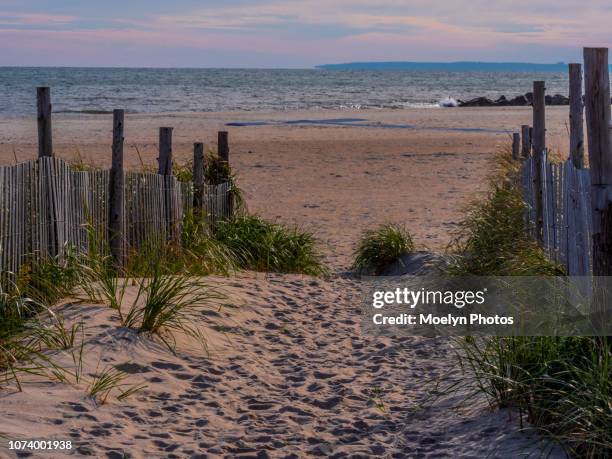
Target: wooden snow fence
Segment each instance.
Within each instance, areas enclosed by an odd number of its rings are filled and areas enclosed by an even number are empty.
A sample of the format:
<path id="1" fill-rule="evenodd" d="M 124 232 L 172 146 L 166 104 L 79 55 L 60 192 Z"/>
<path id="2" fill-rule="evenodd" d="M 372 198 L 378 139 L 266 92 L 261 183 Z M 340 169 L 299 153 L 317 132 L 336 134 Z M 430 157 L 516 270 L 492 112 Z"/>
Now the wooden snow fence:
<path id="1" fill-rule="evenodd" d="M 0 268 L 2 272 L 17 273 L 22 265 L 30 260 L 65 254 L 67 250 L 88 251 L 94 236 L 99 248 L 108 244 L 110 170 L 75 171 L 64 161 L 52 156 L 42 156 L 35 160 L 11 166 L 0 166 Z M 123 195 L 123 249 L 137 249 L 154 238 L 179 240 L 183 217 L 194 210 L 194 186 L 192 182 L 180 182 L 172 175 L 127 171 L 124 176 Z M 204 185 L 202 209 L 213 228 L 217 221 L 230 216 L 230 183 L 223 183 L 218 185 Z"/>
<path id="2" fill-rule="evenodd" d="M 560 163 L 549 162 L 547 151 L 543 150 L 539 162 L 533 155 L 524 160 L 522 180 L 525 201 L 527 206 L 526 219 L 532 231 L 536 228 L 535 200 L 536 196 L 535 168 L 537 163 L 541 164 L 542 227 L 543 246 L 549 258 L 565 266 L 567 274 L 571 276 L 592 276 L 592 243 L 591 181 L 589 170 L 576 168 L 571 160 Z"/>

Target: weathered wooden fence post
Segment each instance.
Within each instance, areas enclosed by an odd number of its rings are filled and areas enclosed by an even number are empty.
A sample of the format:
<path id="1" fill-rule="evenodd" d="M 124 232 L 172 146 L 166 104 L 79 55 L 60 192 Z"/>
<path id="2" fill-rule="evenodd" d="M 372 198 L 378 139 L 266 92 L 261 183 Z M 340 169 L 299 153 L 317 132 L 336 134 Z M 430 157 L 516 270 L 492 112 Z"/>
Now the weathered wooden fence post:
<path id="1" fill-rule="evenodd" d="M 570 133 L 570 158 L 574 166 L 579 169 L 584 168 L 584 141 L 583 112 L 582 83 L 582 71 L 581 64 L 577 63 L 569 63 L 569 99 L 570 109 L 569 113 Z"/>
<path id="2" fill-rule="evenodd" d="M 109 230 L 108 235 L 111 254 L 117 266 L 122 267 L 124 263 L 124 181 L 123 158 L 124 134 L 124 110 L 118 109 L 113 111 L 113 131 L 112 154 L 112 164 L 110 172 L 109 195 Z"/>
<path id="3" fill-rule="evenodd" d="M 531 154 L 531 140 L 530 136 L 531 132 L 531 129 L 529 125 L 521 125 L 521 135 L 522 139 L 521 152 L 523 158 L 528 158 Z"/>
<path id="4" fill-rule="evenodd" d="M 519 133 L 513 133 L 512 152 L 512 159 L 514 160 L 518 160 L 519 158 L 520 142 L 521 142 Z"/>
<path id="5" fill-rule="evenodd" d="M 594 296 L 590 309 L 592 321 L 595 327 L 604 326 L 610 319 L 610 295 L 605 284 L 597 276 L 612 276 L 612 152 L 610 142 L 610 86 L 607 48 L 584 48 L 585 92 L 585 105 L 591 184 L 592 230 L 593 273 L 594 277 Z"/>
<path id="6" fill-rule="evenodd" d="M 41 203 L 44 210 L 38 217 L 45 220 L 40 223 L 47 228 L 47 240 L 46 247 L 40 248 L 45 252 L 41 252 L 52 256 L 60 254 L 64 246 L 64 237 L 61 227 L 63 219 L 60 215 L 60 211 L 58 204 L 55 174 L 54 170 L 56 165 L 53 163 L 47 163 L 43 164 L 39 161 L 42 185 L 44 190 L 44 203 Z M 49 87 L 37 87 L 37 117 L 38 139 L 38 158 L 53 157 L 52 132 L 52 125 L 51 121 L 52 107 Z"/>
<path id="7" fill-rule="evenodd" d="M 225 165 L 229 166 L 229 157 L 230 151 L 229 146 L 228 131 L 218 131 L 218 154 L 219 158 Z M 230 217 L 233 213 L 234 208 L 233 195 L 230 190 L 227 195 L 227 212 Z"/>
<path id="8" fill-rule="evenodd" d="M 218 155 L 221 160 L 229 164 L 229 148 L 228 131 L 218 131 Z"/>
<path id="9" fill-rule="evenodd" d="M 173 127 L 160 127 L 159 132 L 159 156 L 158 160 L 159 168 L 159 174 L 164 175 L 172 175 L 172 135 Z"/>
<path id="10" fill-rule="evenodd" d="M 543 215 L 542 166 L 542 154 L 546 147 L 545 136 L 546 129 L 545 124 L 545 86 L 544 81 L 534 81 L 533 86 L 533 123 L 532 142 L 535 168 L 534 175 L 534 193 L 536 224 L 535 230 L 536 234 L 536 238 L 539 243 L 543 243 Z"/>
<path id="11" fill-rule="evenodd" d="M 52 108 L 49 87 L 37 87 L 37 114 L 38 136 L 38 157 L 53 156 L 52 135 L 52 127 L 51 118 Z"/>
<path id="12" fill-rule="evenodd" d="M 585 79 L 585 110 L 586 116 L 591 183 L 593 219 L 593 268 L 595 276 L 612 276 L 612 153 L 610 149 L 610 97 L 608 59 L 608 48 L 584 48 Z"/>
<path id="13" fill-rule="evenodd" d="M 165 227 L 166 235 L 166 239 L 173 239 L 175 235 L 174 215 L 175 211 L 174 206 L 174 198 L 173 200 L 174 189 L 172 177 L 172 162 L 173 158 L 172 151 L 172 127 L 160 127 L 159 132 L 159 156 L 158 160 L 159 168 L 158 172 L 162 177 L 164 185 L 164 196 L 163 201 L 165 204 L 165 217 L 166 223 Z"/>
<path id="14" fill-rule="evenodd" d="M 204 170 L 205 166 L 204 143 L 194 143 L 193 172 L 194 187 L 193 206 L 195 215 L 199 216 L 203 215 L 204 205 Z"/>

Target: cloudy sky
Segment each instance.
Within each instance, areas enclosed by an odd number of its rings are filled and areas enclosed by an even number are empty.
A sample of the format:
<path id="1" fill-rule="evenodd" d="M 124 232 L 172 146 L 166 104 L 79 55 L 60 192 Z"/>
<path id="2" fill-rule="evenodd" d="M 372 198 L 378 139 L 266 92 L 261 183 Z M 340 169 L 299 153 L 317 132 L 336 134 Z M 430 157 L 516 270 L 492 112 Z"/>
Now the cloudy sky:
<path id="1" fill-rule="evenodd" d="M 452 61 L 463 60 L 542 62 L 572 61 L 580 58 L 582 46 L 612 46 L 612 3 L 608 0 L 258 0 L 0 0 L 0 65 L 33 65 L 201 67 L 309 67 L 322 63 L 379 60 Z"/>

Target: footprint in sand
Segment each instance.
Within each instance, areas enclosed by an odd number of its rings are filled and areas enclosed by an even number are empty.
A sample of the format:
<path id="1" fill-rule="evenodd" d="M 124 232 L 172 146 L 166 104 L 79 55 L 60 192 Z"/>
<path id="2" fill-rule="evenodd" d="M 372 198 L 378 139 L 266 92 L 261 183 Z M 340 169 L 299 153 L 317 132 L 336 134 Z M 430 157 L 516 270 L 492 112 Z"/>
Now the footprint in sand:
<path id="1" fill-rule="evenodd" d="M 333 377 L 336 376 L 336 373 L 329 372 L 315 371 L 313 374 L 315 378 L 320 379 L 328 379 Z"/>
<path id="2" fill-rule="evenodd" d="M 168 362 L 158 361 L 153 361 L 152 366 L 158 369 L 167 370 L 173 370 L 175 371 L 182 370 L 185 368 L 181 365 Z"/>
<path id="3" fill-rule="evenodd" d="M 315 406 L 322 409 L 329 410 L 333 409 L 335 407 L 342 401 L 342 397 L 338 396 L 333 396 L 323 400 L 313 400 L 311 403 Z"/>

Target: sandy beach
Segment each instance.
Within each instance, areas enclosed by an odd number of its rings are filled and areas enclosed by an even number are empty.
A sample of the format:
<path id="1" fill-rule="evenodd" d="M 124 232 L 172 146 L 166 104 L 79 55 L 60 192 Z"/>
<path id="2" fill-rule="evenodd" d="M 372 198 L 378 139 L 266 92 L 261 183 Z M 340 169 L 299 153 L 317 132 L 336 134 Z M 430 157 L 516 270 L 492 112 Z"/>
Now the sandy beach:
<path id="1" fill-rule="evenodd" d="M 532 124 L 532 113 L 529 107 L 502 108 L 425 109 L 345 111 L 200 113 L 185 113 L 150 115 L 128 115 L 126 121 L 126 167 L 141 168 L 137 147 L 145 165 L 156 166 L 158 126 L 173 126 L 174 158 L 179 162 L 192 159 L 193 141 L 204 141 L 212 150 L 216 149 L 216 131 L 228 130 L 230 135 L 231 163 L 238 173 L 240 186 L 244 189 L 250 211 L 285 223 L 296 224 L 314 232 L 322 242 L 330 263 L 336 268 L 345 269 L 349 265 L 354 244 L 363 231 L 382 222 L 403 222 L 414 235 L 419 248 L 444 251 L 466 204 L 486 188 L 487 161 L 501 144 L 508 144 L 511 132 L 518 131 L 521 124 Z M 107 167 L 110 163 L 112 115 L 55 115 L 54 120 L 54 147 L 59 157 Z M 0 118 L 0 162 L 8 164 L 36 157 L 36 119 L 30 118 Z M 568 107 L 547 107 L 547 139 L 550 149 L 565 151 L 568 140 L 566 125 Z M 301 120 L 341 120 L 362 119 L 350 126 L 310 123 L 286 124 Z M 267 122 L 271 124 L 239 127 L 225 125 L 234 122 Z"/>

